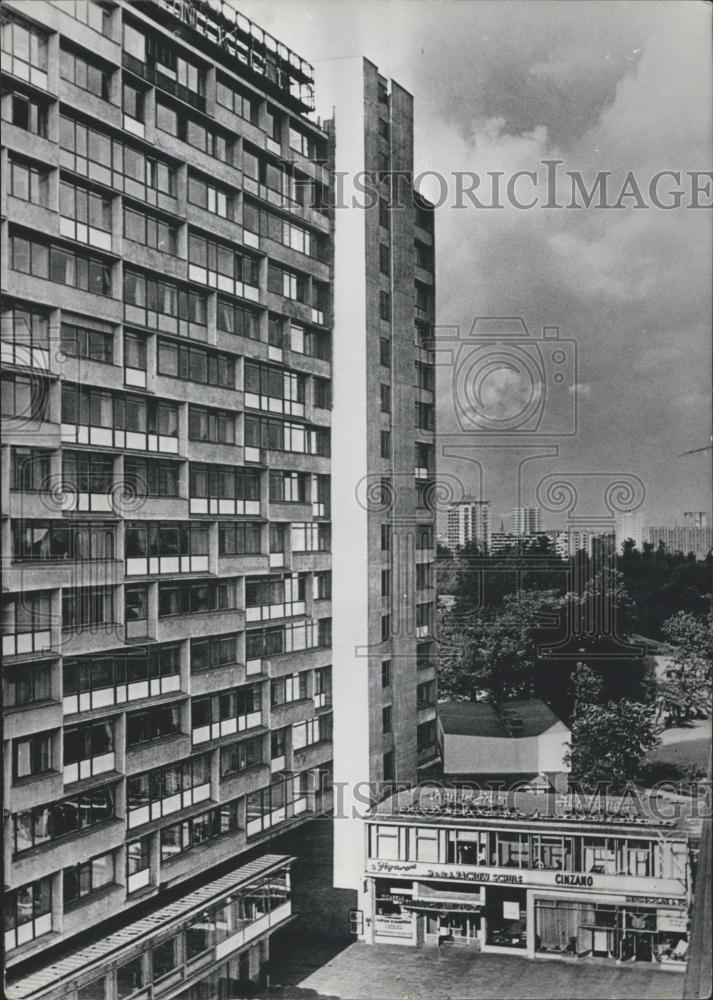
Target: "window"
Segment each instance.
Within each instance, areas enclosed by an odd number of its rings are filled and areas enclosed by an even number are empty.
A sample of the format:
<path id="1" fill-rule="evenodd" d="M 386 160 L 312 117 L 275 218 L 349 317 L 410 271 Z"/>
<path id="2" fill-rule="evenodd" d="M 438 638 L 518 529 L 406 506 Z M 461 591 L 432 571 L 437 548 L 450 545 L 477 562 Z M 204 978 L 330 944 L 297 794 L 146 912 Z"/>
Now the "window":
<path id="1" fill-rule="evenodd" d="M 193 698 L 191 704 L 191 722 L 193 743 L 203 742 L 213 737 L 227 735 L 261 725 L 261 690 L 259 686 L 253 685 L 224 691 L 201 698 Z"/>
<path id="2" fill-rule="evenodd" d="M 185 852 L 227 834 L 238 830 L 238 800 L 227 802 L 216 808 L 174 825 L 162 828 L 160 834 L 161 862 L 165 863 Z M 186 940 L 189 948 L 191 939 L 190 931 L 188 931 Z"/>
<path id="3" fill-rule="evenodd" d="M 194 614 L 219 611 L 234 610 L 236 606 L 236 588 L 234 579 L 216 580 L 176 584 L 170 583 L 159 583 L 158 618 L 181 614 Z"/>
<path id="4" fill-rule="evenodd" d="M 327 409 L 331 409 L 331 380 L 324 378 L 315 377 L 313 379 L 313 404 L 316 408 Z"/>
<path id="5" fill-rule="evenodd" d="M 158 251 L 175 256 L 177 252 L 178 226 L 163 220 L 158 217 L 124 207 L 124 238 L 140 243 Z"/>
<path id="6" fill-rule="evenodd" d="M 189 405 L 189 440 L 206 441 L 216 443 L 235 444 L 235 419 L 234 414 L 228 411 L 216 410 L 209 410 L 191 405 Z"/>
<path id="7" fill-rule="evenodd" d="M 389 275 L 391 270 L 390 247 L 384 244 L 379 244 L 379 263 L 381 274 Z"/>
<path id="8" fill-rule="evenodd" d="M 382 688 L 388 688 L 391 684 L 391 660 L 383 660 L 381 666 L 381 670 Z"/>
<path id="9" fill-rule="evenodd" d="M 178 967 L 178 935 L 154 947 L 151 952 L 151 957 L 152 979 L 155 982 L 168 974 Z"/>
<path id="10" fill-rule="evenodd" d="M 206 301 L 204 296 L 191 290 L 182 288 L 172 282 L 153 279 L 125 267 L 123 295 L 125 320 L 132 323 L 137 323 L 150 329 L 159 328 L 165 332 L 206 340 L 205 326 L 207 322 Z"/>
<path id="11" fill-rule="evenodd" d="M 12 536 L 13 542 L 12 555 L 13 561 L 34 561 L 67 560 L 81 561 L 110 560 L 114 558 L 114 525 L 96 522 L 39 521 L 12 520 Z"/>
<path id="12" fill-rule="evenodd" d="M 237 146 L 228 134 L 216 129 L 209 128 L 180 110 L 177 110 L 157 99 L 156 106 L 156 125 L 158 129 L 172 135 L 209 156 L 229 164 L 234 163 Z"/>
<path id="13" fill-rule="evenodd" d="M 130 488 L 135 496 L 179 497 L 179 463 L 146 458 L 135 458 L 126 456 L 124 464 L 124 477 L 126 485 Z"/>
<path id="14" fill-rule="evenodd" d="M 429 681 L 417 685 L 417 709 L 425 708 L 435 703 L 434 702 L 435 685 L 433 681 Z"/>
<path id="15" fill-rule="evenodd" d="M 110 250 L 111 242 L 107 236 L 112 230 L 112 201 L 111 197 L 65 181 L 60 180 L 59 208 L 61 217 L 61 235 Z"/>
<path id="16" fill-rule="evenodd" d="M 307 277 L 300 273 L 287 270 L 269 262 L 268 267 L 268 291 L 299 302 L 306 302 L 307 296 Z"/>
<path id="17" fill-rule="evenodd" d="M 151 694 L 164 694 L 180 689 L 180 665 L 179 646 L 173 643 L 160 646 L 134 647 L 117 653 L 65 658 L 63 665 L 63 699 L 65 713 L 73 713 L 125 702 L 147 697 Z"/>
<path id="18" fill-rule="evenodd" d="M 259 286 L 260 263 L 258 259 L 238 252 L 232 247 L 212 241 L 194 233 L 190 233 L 188 245 L 189 277 L 194 280 L 234 295 L 243 295 L 245 285 L 255 288 Z"/>
<path id="19" fill-rule="evenodd" d="M 63 733 L 65 781 L 77 780 L 79 776 L 84 777 L 113 768 L 114 738 L 112 723 L 108 720 L 102 720 L 78 726 L 65 727 Z M 80 769 L 74 767 L 74 773 L 69 773 L 68 769 L 73 765 L 81 764 L 86 765 Z M 111 761 L 101 760 L 111 754 Z"/>
<path id="20" fill-rule="evenodd" d="M 142 989 L 145 984 L 143 965 L 143 955 L 139 955 L 123 965 L 117 967 L 117 996 L 118 1000 L 124 1000 L 132 995 Z"/>
<path id="21" fill-rule="evenodd" d="M 21 667 L 6 668 L 3 675 L 4 704 L 8 709 L 21 707 L 39 702 L 49 701 L 51 697 L 51 686 L 52 664 L 47 662 L 25 664 Z"/>
<path id="22" fill-rule="evenodd" d="M 82 358 L 106 364 L 113 364 L 113 327 L 109 324 L 97 320 L 73 317 L 63 311 L 63 317 L 61 325 L 61 348 L 64 354 L 70 357 Z"/>
<path id="23" fill-rule="evenodd" d="M 209 528 L 207 524 L 173 521 L 169 522 L 127 521 L 125 532 L 125 556 L 127 560 L 138 559 L 143 561 L 150 557 L 155 558 L 188 559 L 193 556 L 204 556 L 208 555 L 209 535 Z M 133 571 L 145 572 L 147 567 L 140 564 Z M 170 570 L 176 572 L 178 567 L 171 562 Z M 158 571 L 165 569 L 159 562 Z M 132 566 L 127 571 L 132 572 Z M 197 567 L 192 567 L 195 572 Z"/>
<path id="24" fill-rule="evenodd" d="M 104 68 L 98 63 L 61 45 L 60 50 L 60 74 L 61 78 L 94 95 L 106 101 L 111 101 L 111 71 Z"/>
<path id="25" fill-rule="evenodd" d="M 114 787 L 106 785 L 92 788 L 74 796 L 70 796 L 52 804 L 37 806 L 29 810 L 14 815 L 14 848 L 16 854 L 41 844 L 97 826 L 115 817 L 115 802 Z"/>
<path id="26" fill-rule="evenodd" d="M 260 99 L 257 95 L 252 94 L 240 88 L 236 88 L 233 84 L 218 76 L 216 98 L 219 104 L 253 124 L 257 124 Z"/>
<path id="27" fill-rule="evenodd" d="M 62 592 L 62 629 L 67 630 L 76 630 L 110 624 L 114 621 L 113 600 L 113 588 L 109 586 L 93 588 L 65 588 Z"/>
<path id="28" fill-rule="evenodd" d="M 315 707 L 321 708 L 327 705 L 331 705 L 332 695 L 332 670 L 331 666 L 316 669 L 314 673 L 314 695 Z"/>
<path id="29" fill-rule="evenodd" d="M 25 942 L 50 932 L 52 928 L 52 886 L 51 877 L 47 877 L 6 893 L 4 902 L 5 920 L 5 947 L 9 950 Z"/>
<path id="30" fill-rule="evenodd" d="M 436 738 L 436 725 L 435 720 L 430 720 L 417 726 L 417 750 L 429 750 L 435 748 Z"/>
<path id="31" fill-rule="evenodd" d="M 219 556 L 227 556 L 253 554 L 258 554 L 261 550 L 261 524 L 246 523 L 224 522 L 219 524 Z"/>
<path id="32" fill-rule="evenodd" d="M 239 660 L 238 653 L 238 637 L 237 633 L 233 633 L 207 638 L 191 639 L 190 652 L 190 662 L 191 672 L 197 672 L 203 670 L 237 664 Z"/>
<path id="33" fill-rule="evenodd" d="M 264 762 L 264 754 L 263 750 L 264 742 L 263 737 L 257 737 L 221 747 L 220 754 L 220 773 L 223 778 L 251 767 L 258 766 Z"/>
<path id="34" fill-rule="evenodd" d="M 192 499 L 202 499 L 206 498 L 236 501 L 236 513 L 259 513 L 260 487 L 260 472 L 255 469 L 216 465 L 205 465 L 192 462 L 189 467 L 189 494 Z M 246 503 L 252 504 L 249 508 Z"/>
<path id="35" fill-rule="evenodd" d="M 280 502 L 307 503 L 307 490 L 308 478 L 307 473 L 279 471 L 271 470 L 269 476 L 269 496 L 270 502 Z"/>
<path id="36" fill-rule="evenodd" d="M 41 422 L 47 420 L 49 400 L 49 388 L 46 380 L 36 375 L 28 376 L 3 373 L 1 377 L 1 397 L 0 401 L 2 416 L 8 418 L 35 421 Z"/>
<path id="37" fill-rule="evenodd" d="M 139 123 L 143 124 L 145 119 L 144 92 L 131 84 L 124 82 L 123 87 L 123 110 L 125 115 Z M 136 131 L 134 128 L 129 130 Z"/>
<path id="38" fill-rule="evenodd" d="M 392 730 L 392 710 L 391 706 L 385 706 L 382 710 L 382 734 L 390 734 Z"/>
<path id="39" fill-rule="evenodd" d="M 390 228 L 390 212 L 387 200 L 380 196 L 378 202 L 379 223 L 383 228 L 388 229 Z"/>
<path id="40" fill-rule="evenodd" d="M 381 620 L 381 642 L 387 641 L 390 637 L 391 633 L 391 616 L 387 614 L 388 615 L 382 615 Z"/>
<path id="41" fill-rule="evenodd" d="M 27 592 L 19 595 L 4 596 L 2 600 L 2 618 L 3 652 L 7 655 L 15 655 L 15 651 L 34 652 L 50 648 L 51 631 L 50 594 L 41 592 Z"/>
<path id="42" fill-rule="evenodd" d="M 12 490 L 24 492 L 39 492 L 49 489 L 50 485 L 51 463 L 50 452 L 39 449 L 12 447 Z"/>
<path id="43" fill-rule="evenodd" d="M 307 698 L 307 671 L 300 672 L 276 679 L 271 681 L 271 706 L 274 708 L 295 701 Z"/>
<path id="44" fill-rule="evenodd" d="M 189 172 L 188 179 L 188 201 L 193 204 L 207 211 L 227 219 L 233 219 L 234 197 L 232 193 L 220 187 Z"/>
<path id="45" fill-rule="evenodd" d="M 379 310 L 380 318 L 387 322 L 391 320 L 391 297 L 389 293 L 380 290 L 379 297 Z"/>
<path id="46" fill-rule="evenodd" d="M 261 417 L 246 416 L 244 420 L 244 445 L 249 448 L 322 455 L 330 455 L 330 433 L 328 428 L 324 428 Z"/>
<path id="47" fill-rule="evenodd" d="M 11 237 L 12 268 L 21 272 L 86 291 L 105 296 L 112 296 L 112 274 L 111 265 L 98 258 L 63 249 L 55 245 L 48 245 L 15 235 Z"/>
<path id="48" fill-rule="evenodd" d="M 331 339 L 329 333 L 316 330 L 309 330 L 298 324 L 290 323 L 290 349 L 297 353 L 327 361 L 331 360 Z"/>
<path id="49" fill-rule="evenodd" d="M 180 706 L 177 702 L 169 705 L 156 706 L 139 712 L 128 713 L 126 717 L 126 746 L 130 747 L 176 735 L 180 733 Z"/>
<path id="50" fill-rule="evenodd" d="M 126 786 L 127 815 L 129 828 L 139 825 L 159 816 L 169 814 L 208 797 L 210 782 L 210 757 L 204 754 L 175 763 L 127 777 Z"/>
<path id="51" fill-rule="evenodd" d="M 431 404 L 418 401 L 415 404 L 415 425 L 418 429 L 431 431 L 435 430 L 435 407 Z"/>
<path id="52" fill-rule="evenodd" d="M 49 171 L 39 166 L 35 165 L 30 161 L 12 157 L 9 159 L 10 175 L 9 193 L 14 197 L 44 207 L 48 207 L 49 177 Z"/>
<path id="53" fill-rule="evenodd" d="M 0 43 L 3 54 L 3 70 L 19 78 L 47 89 L 47 37 L 32 25 L 17 16 L 14 12 L 6 10 L 1 28 Z"/>
<path id="54" fill-rule="evenodd" d="M 319 152 L 320 154 L 324 151 L 318 148 L 318 144 L 315 137 L 303 131 L 290 123 L 289 132 L 289 148 L 312 160 L 316 160 Z"/>
<path id="55" fill-rule="evenodd" d="M 313 599 L 318 600 L 331 600 L 332 594 L 332 583 L 331 570 L 313 573 Z"/>
<path id="56" fill-rule="evenodd" d="M 157 369 L 159 374 L 188 381 L 231 389 L 235 389 L 234 358 L 230 355 L 206 350 L 201 348 L 178 345 L 170 341 L 158 340 L 158 360 Z"/>
<path id="57" fill-rule="evenodd" d="M 381 552 L 387 552 L 391 550 L 392 528 L 390 524 L 381 524 Z"/>
<path id="58" fill-rule="evenodd" d="M 88 452 L 80 452 L 62 451 L 62 488 L 78 493 L 103 494 L 110 492 L 114 483 L 114 463 L 113 458 Z"/>
<path id="59" fill-rule="evenodd" d="M 381 593 L 382 597 L 386 597 L 390 596 L 391 590 L 391 571 L 388 569 L 382 569 L 381 574 Z"/>
<path id="60" fill-rule="evenodd" d="M 254 310 L 238 303 L 227 300 L 219 296 L 217 304 L 217 327 L 222 331 L 256 340 L 260 340 L 260 316 Z"/>
<path id="61" fill-rule="evenodd" d="M 41 733 L 13 741 L 13 776 L 15 780 L 29 777 L 52 770 L 52 733 Z"/>
<path id="62" fill-rule="evenodd" d="M 331 550 L 331 525 L 323 522 L 296 522 L 291 525 L 291 547 L 293 552 L 325 552 Z"/>
<path id="63" fill-rule="evenodd" d="M 246 396 L 245 403 L 246 407 L 275 410 L 292 415 L 300 416 L 304 415 L 305 391 L 305 376 L 299 373 L 246 361 L 244 367 L 244 389 Z M 279 401 L 279 407 L 272 401 Z"/>
<path id="64" fill-rule="evenodd" d="M 382 367 L 389 368 L 391 367 L 391 341 L 387 338 L 382 337 L 380 340 L 380 364 Z"/>
<path id="65" fill-rule="evenodd" d="M 271 613 L 270 609 L 280 608 L 282 612 L 281 617 L 304 613 L 304 603 L 306 590 L 306 574 L 296 574 L 282 578 L 245 578 L 245 603 L 249 621 L 259 620 L 261 610 L 263 617 L 270 617 Z"/>
<path id="66" fill-rule="evenodd" d="M 66 907 L 114 883 L 115 877 L 113 852 L 108 852 L 97 856 L 90 860 L 64 869 L 63 874 L 63 902 Z"/>
<path id="67" fill-rule="evenodd" d="M 48 120 L 47 104 L 18 93 L 13 93 L 4 111 L 3 117 L 12 125 L 37 135 L 42 138 L 47 138 Z"/>
<path id="68" fill-rule="evenodd" d="M 391 433 L 387 430 L 381 430 L 380 435 L 380 452 L 381 458 L 387 459 L 391 459 Z"/>
<path id="69" fill-rule="evenodd" d="M 332 737 L 332 718 L 331 713 L 311 718 L 299 723 L 292 724 L 292 742 L 293 750 L 299 750 L 319 743 L 328 742 Z"/>

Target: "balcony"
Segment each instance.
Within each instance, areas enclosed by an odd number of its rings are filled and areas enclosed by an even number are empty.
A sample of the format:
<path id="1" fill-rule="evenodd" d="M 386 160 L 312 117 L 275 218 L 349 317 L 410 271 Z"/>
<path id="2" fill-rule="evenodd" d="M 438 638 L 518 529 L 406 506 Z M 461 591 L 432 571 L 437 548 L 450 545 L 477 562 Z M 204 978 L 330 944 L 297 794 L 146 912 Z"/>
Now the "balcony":
<path id="1" fill-rule="evenodd" d="M 209 573 L 209 555 L 133 557 L 126 559 L 126 576 L 162 575 L 176 575 L 186 573 Z"/>
<path id="2" fill-rule="evenodd" d="M 64 715 L 70 715 L 110 707 L 141 699 L 151 698 L 172 693 L 180 690 L 180 674 L 172 674 L 166 676 L 104 687 L 64 696 L 62 704 Z"/>
<path id="3" fill-rule="evenodd" d="M 223 720 L 196 728 L 192 730 L 192 742 L 194 746 L 209 740 L 215 740 L 257 727 L 262 724 L 262 714 L 260 710 L 249 714 Z"/>
<path id="4" fill-rule="evenodd" d="M 260 516 L 260 498 L 250 500 L 235 498 L 223 498 L 211 497 L 207 498 L 189 497 L 189 509 L 191 516 L 195 515 Z"/>
<path id="5" fill-rule="evenodd" d="M 61 426 L 61 440 L 63 444 L 79 444 L 122 449 L 154 452 L 172 455 L 178 455 L 178 437 L 145 432 L 126 431 L 109 427 L 100 427 L 87 425 L 63 424 Z"/>
<path id="6" fill-rule="evenodd" d="M 124 50 L 122 56 L 122 65 L 127 70 L 163 91 L 175 97 L 201 111 L 205 113 L 206 105 L 205 97 L 180 84 L 165 73 L 158 66 L 149 64 L 141 61 Z"/>
<path id="7" fill-rule="evenodd" d="M 247 607 L 245 611 L 246 618 L 246 622 L 265 621 L 297 616 L 305 615 L 305 602 L 303 601 L 289 601 L 277 604 Z"/>
<path id="8" fill-rule="evenodd" d="M 2 635 L 2 653 L 4 657 L 36 654 L 51 651 L 52 645 L 51 628 L 49 626 L 29 631 L 6 633 Z"/>
<path id="9" fill-rule="evenodd" d="M 210 799 L 210 781 L 191 788 L 178 791 L 174 794 L 127 809 L 127 828 L 132 829 Z"/>
<path id="10" fill-rule="evenodd" d="M 63 776 L 65 786 L 115 770 L 115 753 L 113 750 L 100 755 L 64 765 Z"/>

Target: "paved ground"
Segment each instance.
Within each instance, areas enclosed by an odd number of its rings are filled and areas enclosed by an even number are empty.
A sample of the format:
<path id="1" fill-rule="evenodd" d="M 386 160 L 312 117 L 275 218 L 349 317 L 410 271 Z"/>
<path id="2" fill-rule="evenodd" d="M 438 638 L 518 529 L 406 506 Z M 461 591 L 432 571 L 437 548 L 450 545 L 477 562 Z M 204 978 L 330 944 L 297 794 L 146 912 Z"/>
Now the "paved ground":
<path id="1" fill-rule="evenodd" d="M 396 946 L 368 946 L 360 942 L 349 944 L 285 936 L 274 942 L 272 953 L 271 996 L 294 1000 L 325 1000 L 484 1000 L 499 998 L 518 1000 L 563 1000 L 619 998 L 623 1000 L 678 1000 L 682 995 L 683 975 L 639 968 L 524 959 L 519 957 L 481 954 L 462 948 L 418 949 Z"/>
<path id="2" fill-rule="evenodd" d="M 704 720 L 692 720 L 686 725 L 673 727 L 664 730 L 661 734 L 661 741 L 664 746 L 670 744 L 685 742 L 692 740 L 711 740 L 711 719 Z"/>

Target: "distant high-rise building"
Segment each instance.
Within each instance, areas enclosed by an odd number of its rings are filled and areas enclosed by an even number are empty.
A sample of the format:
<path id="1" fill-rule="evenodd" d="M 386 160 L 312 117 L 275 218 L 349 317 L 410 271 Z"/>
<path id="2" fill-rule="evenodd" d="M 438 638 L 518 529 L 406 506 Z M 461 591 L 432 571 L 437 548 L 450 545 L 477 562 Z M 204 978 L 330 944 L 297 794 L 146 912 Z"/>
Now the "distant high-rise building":
<path id="1" fill-rule="evenodd" d="M 511 507 L 511 532 L 516 535 L 527 535 L 536 534 L 541 531 L 541 508 L 527 506 Z"/>
<path id="2" fill-rule="evenodd" d="M 478 544 L 487 551 L 490 543 L 490 500 L 465 500 L 449 506 L 448 515 L 448 545 L 451 550 L 462 548 L 469 544 L 474 543 Z"/>
<path id="3" fill-rule="evenodd" d="M 708 514 L 702 511 L 688 511 L 683 514 L 683 527 L 704 528 L 708 528 L 710 525 Z"/>
<path id="4" fill-rule="evenodd" d="M 662 542 L 669 552 L 681 552 L 685 554 L 692 552 L 698 559 L 704 559 L 713 546 L 713 528 L 705 526 L 657 526 L 648 528 L 649 541 L 656 547 Z"/>
<path id="5" fill-rule="evenodd" d="M 616 517 L 616 541 L 617 551 L 621 553 L 623 544 L 629 539 L 633 540 L 638 551 L 643 551 L 643 546 L 644 536 L 641 513 L 637 511 L 626 511 Z"/>

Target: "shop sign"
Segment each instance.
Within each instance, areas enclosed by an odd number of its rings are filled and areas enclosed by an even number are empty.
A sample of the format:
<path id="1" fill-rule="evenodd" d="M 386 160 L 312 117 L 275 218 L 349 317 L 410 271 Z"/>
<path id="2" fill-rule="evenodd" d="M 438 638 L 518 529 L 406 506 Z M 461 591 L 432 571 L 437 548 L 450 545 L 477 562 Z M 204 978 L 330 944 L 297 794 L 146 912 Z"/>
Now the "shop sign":
<path id="1" fill-rule="evenodd" d="M 664 910 L 659 909 L 657 912 L 657 927 L 659 931 L 672 932 L 681 932 L 685 933 L 687 929 L 687 917 L 685 912 Z"/>
<path id="2" fill-rule="evenodd" d="M 476 866 L 441 865 L 436 866 L 421 862 L 408 862 L 368 859 L 365 873 L 373 875 L 391 875 L 410 876 L 415 879 L 442 880 L 491 885 L 510 885 L 572 889 L 582 889 L 607 892 L 624 892 L 633 888 L 662 892 L 662 895 L 640 896 L 626 895 L 626 901 L 655 905 L 686 906 L 685 900 L 667 893 L 685 893 L 680 880 L 597 874 L 572 873 L 550 870 L 517 870 Z"/>

